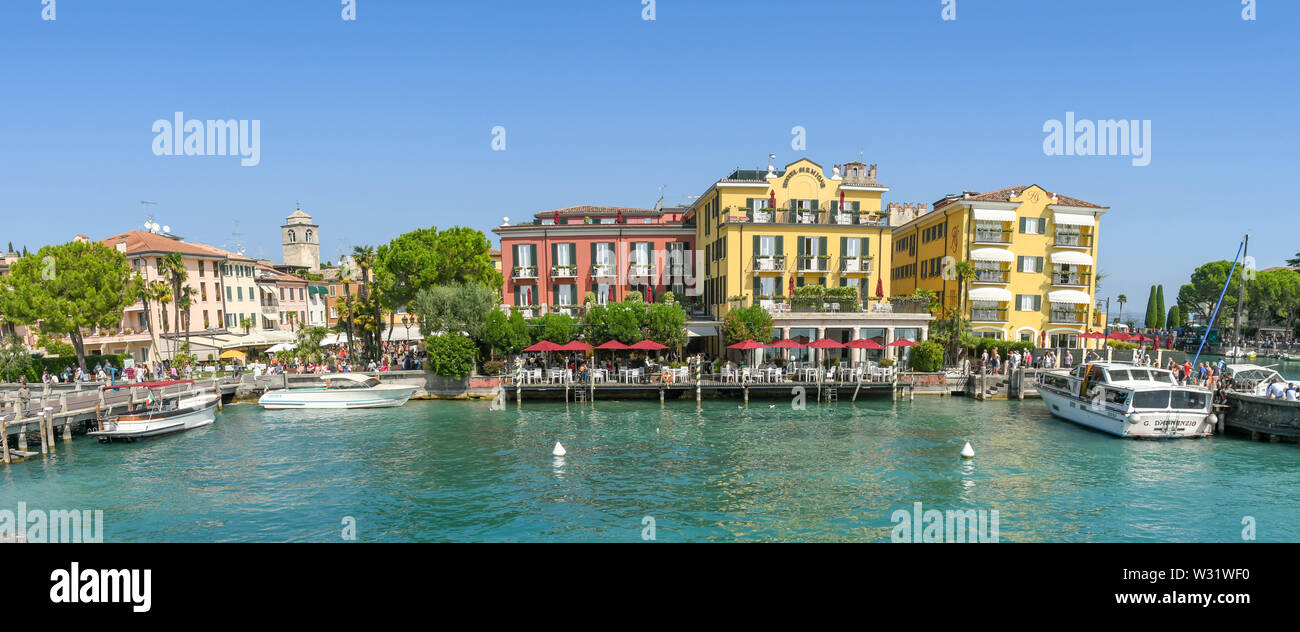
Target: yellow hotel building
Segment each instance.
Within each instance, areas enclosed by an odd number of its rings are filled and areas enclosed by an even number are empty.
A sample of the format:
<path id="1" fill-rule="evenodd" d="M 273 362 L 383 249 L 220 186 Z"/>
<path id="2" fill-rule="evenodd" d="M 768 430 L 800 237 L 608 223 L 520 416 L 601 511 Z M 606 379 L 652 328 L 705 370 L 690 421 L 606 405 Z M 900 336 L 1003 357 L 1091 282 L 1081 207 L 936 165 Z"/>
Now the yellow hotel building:
<path id="1" fill-rule="evenodd" d="M 983 194 L 968 191 L 941 199 L 929 213 L 922 208 L 901 219 L 893 232 L 890 271 L 894 294 L 908 295 L 919 289 L 929 289 L 939 296 L 946 312 L 960 307 L 978 336 L 1058 347 L 1079 347 L 1077 335 L 1104 326 L 1104 314 L 1098 314 L 1094 306 L 1097 251 L 1101 219 L 1108 207 L 1053 193 L 1034 185 L 1010 187 Z M 952 264 L 963 260 L 972 263 L 976 277 L 965 284 L 965 297 L 959 296 L 959 283 Z"/>
<path id="2" fill-rule="evenodd" d="M 811 160 L 800 159 L 779 170 L 770 164 L 767 170 L 739 170 L 711 185 L 686 212 L 683 221 L 696 227 L 696 247 L 704 253 L 702 300 L 706 310 L 717 319 L 736 307 L 760 305 L 772 313 L 776 337 L 832 338 L 843 343 L 862 336 L 887 343 L 900 338 L 925 340 L 931 319 L 928 313 L 905 314 L 881 311 L 882 298 L 896 294 L 886 274 L 893 246 L 888 212 L 882 211 L 881 196 L 890 189 L 876 182 L 876 166 L 858 162 L 836 165 L 829 171 Z M 833 288 L 853 288 L 822 299 L 795 298 L 798 288 L 811 285 Z"/>

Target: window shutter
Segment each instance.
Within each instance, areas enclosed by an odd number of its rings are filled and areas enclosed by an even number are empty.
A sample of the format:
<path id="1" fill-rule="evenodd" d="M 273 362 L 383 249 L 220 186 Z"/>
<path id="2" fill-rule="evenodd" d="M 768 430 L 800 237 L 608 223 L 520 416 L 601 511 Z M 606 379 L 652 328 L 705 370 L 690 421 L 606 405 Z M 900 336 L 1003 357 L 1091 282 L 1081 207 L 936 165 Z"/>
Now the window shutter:
<path id="1" fill-rule="evenodd" d="M 869 245 L 870 239 L 869 237 L 862 237 L 861 240 L 861 244 L 860 248 L 859 255 L 863 257 L 866 257 L 870 251 Z"/>
<path id="2" fill-rule="evenodd" d="M 519 267 L 519 245 L 517 244 L 512 246 L 512 267 Z"/>
<path id="3" fill-rule="evenodd" d="M 841 258 L 847 256 L 847 247 L 848 237 L 841 237 L 839 246 L 840 250 L 839 253 Z"/>
<path id="4" fill-rule="evenodd" d="M 514 306 L 521 306 L 520 299 L 520 286 L 516 285 L 514 289 Z"/>
<path id="5" fill-rule="evenodd" d="M 815 199 L 811 201 L 811 207 L 810 205 L 811 210 L 818 210 L 818 205 L 819 201 Z"/>
<path id="6" fill-rule="evenodd" d="M 775 239 L 775 255 L 783 255 L 783 236 L 778 235 Z"/>
<path id="7" fill-rule="evenodd" d="M 1034 295 L 1034 311 L 1042 311 L 1042 295 Z"/>
<path id="8" fill-rule="evenodd" d="M 796 238 L 797 242 L 797 254 L 799 257 L 803 257 L 805 253 L 806 247 L 805 249 L 806 243 L 805 238 L 800 237 Z"/>
<path id="9" fill-rule="evenodd" d="M 760 254 L 760 237 L 756 234 L 753 238 L 753 248 L 752 255 L 756 256 Z"/>
<path id="10" fill-rule="evenodd" d="M 831 210 L 833 211 L 837 211 L 839 210 L 839 206 L 837 201 L 832 200 L 831 203 Z"/>
<path id="11" fill-rule="evenodd" d="M 1044 272 L 1044 263 L 1045 261 L 1043 257 L 1036 257 L 1036 268 L 1035 272 L 1040 273 Z"/>
<path id="12" fill-rule="evenodd" d="M 827 237 L 819 237 L 819 248 L 818 255 L 827 255 Z"/>

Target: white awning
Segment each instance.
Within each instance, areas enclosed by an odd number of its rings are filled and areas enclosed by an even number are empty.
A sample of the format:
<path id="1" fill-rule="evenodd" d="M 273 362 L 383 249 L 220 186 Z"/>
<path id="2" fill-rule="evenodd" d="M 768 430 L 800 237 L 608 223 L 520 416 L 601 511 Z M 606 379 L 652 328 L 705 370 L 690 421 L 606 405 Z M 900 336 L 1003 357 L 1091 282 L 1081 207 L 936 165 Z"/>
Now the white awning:
<path id="1" fill-rule="evenodd" d="M 704 337 L 714 337 L 718 335 L 718 331 L 716 327 L 708 326 L 692 326 L 687 328 L 689 338 Z"/>
<path id="2" fill-rule="evenodd" d="M 284 343 L 280 343 L 273 346 L 267 349 L 265 353 L 277 353 L 283 351 L 287 351 L 295 349 L 297 345 Z"/>
<path id="3" fill-rule="evenodd" d="M 1055 252 L 1051 254 L 1051 262 L 1054 264 L 1060 264 L 1084 266 L 1092 266 L 1094 263 L 1093 258 L 1087 253 L 1075 251 L 1064 251 L 1060 252 Z"/>
<path id="4" fill-rule="evenodd" d="M 1009 302 L 1013 301 L 1013 295 L 1011 291 L 1005 288 L 989 287 L 972 288 L 969 292 L 969 297 L 971 300 L 984 301 Z"/>
<path id="5" fill-rule="evenodd" d="M 1086 292 L 1075 290 L 1056 290 L 1049 293 L 1049 302 L 1053 303 L 1072 304 L 1091 304 L 1091 296 Z"/>
<path id="6" fill-rule="evenodd" d="M 275 291 L 268 287 L 263 285 L 257 286 L 264 292 L 269 295 L 275 296 Z"/>
<path id="7" fill-rule="evenodd" d="M 1017 219 L 1016 211 L 1012 210 L 988 209 L 980 209 L 974 209 L 974 216 L 976 220 L 1004 222 L 1015 222 Z"/>
<path id="8" fill-rule="evenodd" d="M 1089 215 L 1061 213 L 1054 213 L 1054 222 L 1059 225 L 1086 226 L 1095 226 L 1095 220 L 1093 216 Z"/>
<path id="9" fill-rule="evenodd" d="M 971 250 L 970 259 L 978 261 L 1005 262 L 1009 263 L 1015 261 L 1015 255 L 1010 250 L 999 248 L 978 248 Z"/>

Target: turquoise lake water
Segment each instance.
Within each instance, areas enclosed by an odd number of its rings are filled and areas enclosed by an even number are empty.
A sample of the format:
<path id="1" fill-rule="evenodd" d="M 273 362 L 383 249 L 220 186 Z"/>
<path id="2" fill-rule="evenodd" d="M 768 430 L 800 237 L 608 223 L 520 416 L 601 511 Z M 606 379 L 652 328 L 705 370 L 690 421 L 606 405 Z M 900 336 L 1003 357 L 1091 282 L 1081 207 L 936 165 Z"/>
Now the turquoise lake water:
<path id="1" fill-rule="evenodd" d="M 888 541 L 899 509 L 998 510 L 1001 541 L 1241 541 L 1243 517 L 1253 517 L 1260 541 L 1300 541 L 1300 446 L 1254 442 L 1232 436 L 1157 442 L 1118 439 L 1051 418 L 1038 400 L 981 403 L 960 398 L 921 397 L 914 402 L 862 401 L 852 405 L 846 399 L 836 406 L 793 410 L 788 402 L 707 401 L 698 411 L 693 402 L 597 402 L 595 409 L 540 402 L 493 413 L 486 402 L 417 402 L 385 411 L 263 411 L 254 404 L 228 405 L 214 426 L 146 443 L 102 445 L 87 437 L 59 444 L 55 455 L 0 468 L 0 509 L 102 509 L 105 541 L 341 541 L 345 517 L 354 520 L 359 541 L 641 541 L 644 517 L 653 517 L 658 541 Z M 550 455 L 556 440 L 570 452 L 561 462 Z M 957 454 L 967 440 L 977 457 L 966 461 Z"/>

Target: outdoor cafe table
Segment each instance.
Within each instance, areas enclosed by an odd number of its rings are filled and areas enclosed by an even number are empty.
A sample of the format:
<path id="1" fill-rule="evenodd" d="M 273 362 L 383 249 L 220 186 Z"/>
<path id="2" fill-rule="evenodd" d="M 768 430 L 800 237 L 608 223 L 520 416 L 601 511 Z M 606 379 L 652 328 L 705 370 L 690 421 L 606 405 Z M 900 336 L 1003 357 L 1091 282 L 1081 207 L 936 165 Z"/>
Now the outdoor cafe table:
<path id="1" fill-rule="evenodd" d="M 548 373 L 550 382 L 553 383 L 566 381 L 567 373 L 567 369 L 550 369 Z"/>

